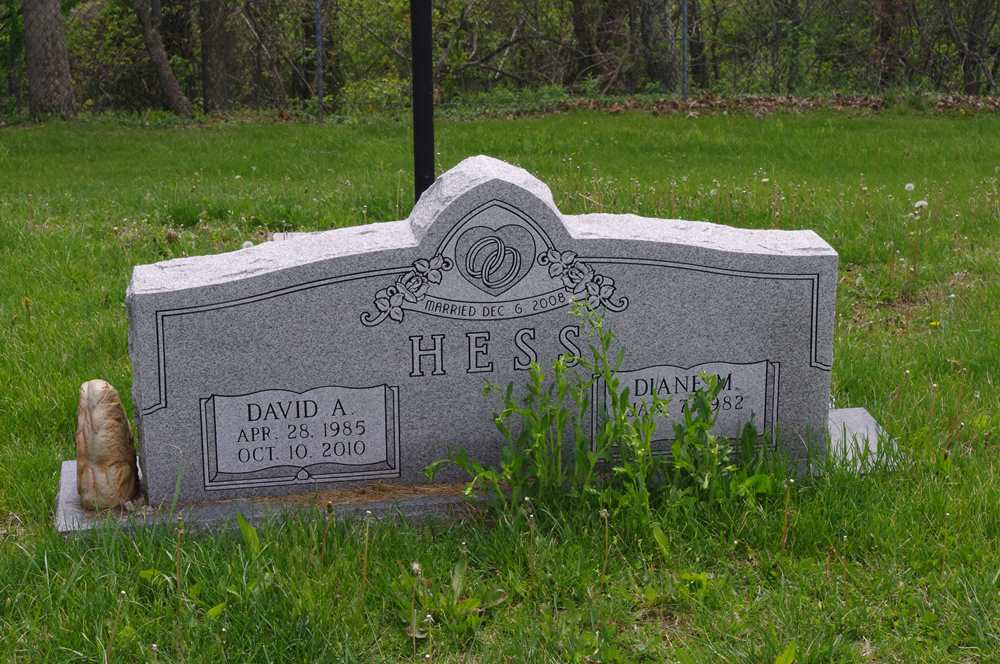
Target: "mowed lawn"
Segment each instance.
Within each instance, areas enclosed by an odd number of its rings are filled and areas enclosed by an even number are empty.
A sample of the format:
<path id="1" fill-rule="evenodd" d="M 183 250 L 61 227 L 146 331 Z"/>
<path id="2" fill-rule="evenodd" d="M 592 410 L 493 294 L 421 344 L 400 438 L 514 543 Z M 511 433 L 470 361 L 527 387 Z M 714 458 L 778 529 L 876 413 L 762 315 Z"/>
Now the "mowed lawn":
<path id="1" fill-rule="evenodd" d="M 709 220 L 743 227 L 817 230 L 841 255 L 833 382 L 836 406 L 866 406 L 896 439 L 902 454 L 894 469 L 876 466 L 864 478 L 841 469 L 786 485 L 756 506 L 735 505 L 691 519 L 665 505 L 657 512 L 669 543 L 667 552 L 586 510 L 567 505 L 522 518 L 417 525 L 310 518 L 261 525 L 259 552 L 234 528 L 205 534 L 164 527 L 63 539 L 50 526 L 60 462 L 72 457 L 78 385 L 97 376 L 115 384 L 131 410 L 124 293 L 133 265 L 174 257 L 232 250 L 271 231 L 317 229 L 404 218 L 412 202 L 409 130 L 402 122 L 372 121 L 354 125 L 246 124 L 152 127 L 105 120 L 0 128 L 0 661 L 591 661 L 770 662 L 792 651 L 797 662 L 1000 662 L 1000 161 L 1000 117 L 895 113 L 872 116 L 825 113 L 691 118 L 582 113 L 438 124 L 438 171 L 480 152 L 518 163 L 548 183 L 564 212 L 610 211 Z M 507 599 L 463 627 L 458 619 L 426 626 L 428 638 L 413 641 L 404 628 L 413 593 L 407 575 L 414 561 L 442 606 L 448 604 L 453 568 L 466 564 L 464 596 L 502 589 Z"/>

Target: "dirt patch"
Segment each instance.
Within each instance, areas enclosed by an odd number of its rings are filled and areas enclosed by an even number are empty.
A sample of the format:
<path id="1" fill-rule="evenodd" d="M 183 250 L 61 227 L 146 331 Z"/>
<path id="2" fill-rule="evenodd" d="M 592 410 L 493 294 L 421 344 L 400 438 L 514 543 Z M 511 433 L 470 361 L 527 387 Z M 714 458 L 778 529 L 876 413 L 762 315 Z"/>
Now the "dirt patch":
<path id="1" fill-rule="evenodd" d="M 379 502 L 389 502 L 428 497 L 457 497 L 463 495 L 466 483 L 458 483 L 415 485 L 405 485 L 377 482 L 372 484 L 355 488 L 349 488 L 292 496 L 285 496 L 268 499 L 284 503 L 292 502 L 297 504 L 321 506 L 349 504 L 360 505 Z"/>
<path id="2" fill-rule="evenodd" d="M 24 524 L 22 519 L 17 514 L 9 513 L 0 518 L 0 541 L 9 540 L 14 540 L 20 538 L 24 533 Z"/>
<path id="3" fill-rule="evenodd" d="M 288 506 L 326 508 L 334 506 L 349 505 L 360 508 L 377 503 L 392 503 L 424 498 L 447 497 L 460 497 L 464 495 L 466 483 L 446 483 L 407 485 L 376 482 L 362 486 L 349 486 L 331 490 L 289 495 L 263 496 L 241 499 L 195 503 L 185 503 L 179 508 L 192 508 L 244 501 L 250 501 L 260 506 Z M 135 511 L 149 513 L 156 511 L 147 506 Z"/>

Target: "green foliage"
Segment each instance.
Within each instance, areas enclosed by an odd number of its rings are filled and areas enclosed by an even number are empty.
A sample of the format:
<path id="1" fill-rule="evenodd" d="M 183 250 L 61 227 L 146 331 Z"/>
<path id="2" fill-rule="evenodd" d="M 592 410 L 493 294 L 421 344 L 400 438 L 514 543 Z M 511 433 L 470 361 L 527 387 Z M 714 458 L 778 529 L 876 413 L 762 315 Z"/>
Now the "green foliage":
<path id="1" fill-rule="evenodd" d="M 694 95 L 880 93 L 918 108 L 928 105 L 924 92 L 995 94 L 1000 9 L 988 0 L 964 3 L 914 0 L 904 12 L 897 3 L 848 2 L 807 5 L 797 2 L 759 2 L 748 5 L 746 0 L 689 0 L 689 83 Z M 433 56 L 437 102 L 448 115 L 502 115 L 550 110 L 566 88 L 589 99 L 628 94 L 679 95 L 682 61 L 679 34 L 679 0 L 630 2 L 538 0 L 527 5 L 521 0 L 438 0 L 433 7 Z M 381 110 L 394 113 L 409 104 L 409 3 L 403 0 L 341 0 L 323 5 L 325 108 L 359 118 Z M 225 69 L 233 107 L 278 108 L 287 113 L 316 112 L 314 0 L 256 0 L 226 4 L 231 49 Z M 68 47 L 77 96 L 84 110 L 161 108 L 163 99 L 133 11 L 125 0 L 63 1 Z M 203 97 L 200 22 L 198 2 L 163 2 L 160 30 L 171 66 L 185 94 L 194 102 Z M 23 28 L 17 0 L 2 0 L 0 8 L 0 111 L 15 117 L 24 103 Z"/>
<path id="2" fill-rule="evenodd" d="M 472 477 L 466 490 L 470 495 L 478 486 L 485 486 L 508 511 L 528 497 L 544 504 L 556 503 L 564 494 L 580 499 L 615 503 L 615 509 L 632 506 L 648 514 L 649 502 L 647 479 L 654 461 L 649 447 L 655 424 L 652 413 L 639 413 L 629 402 L 627 390 L 620 390 L 616 372 L 622 361 L 621 351 L 614 360 L 610 358 L 614 335 L 597 314 L 584 306 L 574 305 L 574 314 L 580 318 L 591 354 L 583 357 L 559 356 L 553 361 L 549 378 L 537 362 L 532 362 L 523 394 L 516 394 L 512 383 L 503 388 L 487 383 L 483 395 L 501 392 L 501 409 L 494 414 L 494 424 L 504 439 L 499 469 L 488 468 L 469 458 L 465 450 L 452 451 L 447 458 L 430 465 L 425 472 L 432 479 L 443 463 L 452 462 Z M 609 397 L 609 413 L 592 442 L 587 432 L 593 388 L 598 377 L 607 382 Z M 614 489 L 601 489 L 596 484 L 598 463 L 609 460 L 613 450 L 621 459 L 612 467 Z"/>
<path id="3" fill-rule="evenodd" d="M 794 642 L 790 642 L 786 647 L 774 660 L 774 664 L 794 664 L 796 657 L 796 647 Z"/>
<path id="4" fill-rule="evenodd" d="M 126 2 L 103 0 L 81 4 L 72 11 L 66 21 L 66 37 L 76 96 L 83 111 L 98 111 L 111 109 L 136 110 L 162 106 L 157 77 L 148 57 L 139 24 L 134 12 Z"/>
<path id="5" fill-rule="evenodd" d="M 425 471 L 431 480 L 445 462 L 455 463 L 472 477 L 466 491 L 469 495 L 481 484 L 508 507 L 519 505 L 525 497 L 554 501 L 566 488 L 567 481 L 571 481 L 569 491 L 579 496 L 589 488 L 597 456 L 587 449 L 582 410 L 568 407 L 567 402 L 571 395 L 575 403 L 585 406 L 586 383 L 578 378 L 571 382 L 565 357 L 560 357 L 552 364 L 552 377 L 549 381 L 536 361 L 531 364 L 525 395 L 515 396 L 512 384 L 503 389 L 487 384 L 483 394 L 502 391 L 502 409 L 493 416 L 495 426 L 506 441 L 501 450 L 501 461 L 498 469 L 490 469 L 473 460 L 461 449 L 450 453 L 447 459 L 434 462 Z M 573 427 L 574 462 L 570 468 L 564 467 L 563 442 L 567 427 Z"/>
<path id="6" fill-rule="evenodd" d="M 425 470 L 431 480 L 445 463 L 454 463 L 470 476 L 466 495 L 485 489 L 507 513 L 529 499 L 546 508 L 559 503 L 564 496 L 599 506 L 603 516 L 609 509 L 626 530 L 636 535 L 650 532 L 654 503 L 668 501 L 689 514 L 702 507 L 728 508 L 739 502 L 749 510 L 758 506 L 758 497 L 771 494 L 777 480 L 764 470 L 764 457 L 757 448 L 758 432 L 749 421 L 743 428 L 739 443 L 742 455 L 736 455 L 730 442 L 713 434 L 722 386 L 716 376 L 701 375 L 703 385 L 688 398 L 681 420 L 675 422 L 671 458 L 656 455 L 653 446 L 658 420 L 667 416 L 669 403 L 653 393 L 649 401 L 632 399 L 628 387 L 623 387 L 617 375 L 624 359 L 624 350 L 613 351 L 614 333 L 598 313 L 581 303 L 574 303 L 573 312 L 581 321 L 589 350 L 579 357 L 562 355 L 553 360 L 549 379 L 537 363 L 532 363 L 522 394 L 516 394 L 513 383 L 502 389 L 487 383 L 483 395 L 502 391 L 502 409 L 494 415 L 494 423 L 504 439 L 499 468 L 492 468 L 470 458 L 464 448 L 450 452 L 447 458 L 433 463 Z M 603 384 L 607 392 L 607 411 L 596 414 L 600 423 L 592 441 L 586 430 L 593 409 L 592 394 L 596 384 Z M 662 539 L 652 529 L 658 545 Z"/>
<path id="7" fill-rule="evenodd" d="M 989 662 L 999 650 L 1000 420 L 998 302 L 1000 298 L 1000 117 L 900 113 L 873 116 L 813 113 L 694 118 L 581 112 L 506 121 L 445 122 L 438 126 L 441 169 L 482 151 L 522 165 L 548 183 L 565 213 L 632 212 L 650 217 L 703 219 L 745 228 L 813 229 L 837 249 L 840 265 L 832 382 L 836 405 L 868 407 L 902 449 L 894 464 L 869 461 L 862 476 L 840 460 L 821 463 L 822 473 L 774 487 L 750 510 L 744 501 L 688 511 L 668 499 L 652 505 L 654 528 L 631 535 L 619 514 L 601 515 L 598 501 L 577 500 L 449 521 L 414 524 L 391 518 L 287 518 L 255 524 L 262 553 L 254 560 L 236 522 L 187 535 L 180 547 L 186 601 L 179 602 L 175 588 L 177 535 L 173 526 L 109 529 L 67 539 L 53 531 L 51 517 L 60 462 L 72 458 L 78 384 L 97 375 L 115 384 L 131 413 L 124 293 L 134 264 L 234 250 L 287 222 L 307 231 L 406 217 L 412 204 L 408 124 L 382 120 L 350 125 L 251 120 L 147 127 L 139 116 L 0 128 L 0 468 L 0 661 L 165 661 L 170 662 L 401 661 L 414 653 L 393 594 L 400 561 L 420 560 L 437 593 L 446 593 L 456 561 L 468 559 L 464 597 L 481 597 L 499 587 L 509 594 L 461 643 L 436 626 L 418 645 L 420 661 L 499 661 L 772 662 L 793 642 L 798 662 Z M 913 203 L 923 198 L 931 204 L 915 217 Z M 194 221 L 177 227 L 170 211 Z"/>
<path id="8" fill-rule="evenodd" d="M 408 569 L 400 563 L 398 576 L 393 582 L 393 600 L 407 635 L 413 640 L 415 649 L 417 640 L 440 638 L 459 644 L 467 642 L 482 623 L 488 611 L 497 607 L 506 600 L 507 593 L 499 589 L 480 590 L 471 588 L 467 559 L 463 557 L 452 568 L 448 584 L 440 585 L 424 575 L 422 566 L 414 561 Z"/>
<path id="9" fill-rule="evenodd" d="M 701 503 L 724 507 L 740 499 L 749 507 L 756 506 L 758 496 L 772 494 L 776 481 L 772 475 L 764 472 L 764 457 L 758 445 L 758 433 L 752 423 L 748 422 L 743 426 L 736 450 L 728 439 L 719 437 L 712 433 L 716 417 L 719 396 L 722 386 L 717 376 L 705 374 L 700 377 L 706 387 L 695 391 L 687 401 L 682 420 L 675 423 L 669 489 L 675 501 L 690 505 Z"/>
<path id="10" fill-rule="evenodd" d="M 536 361 L 531 363 L 524 393 L 515 395 L 514 386 L 510 384 L 503 388 L 487 383 L 484 388 L 484 396 L 501 392 L 501 409 L 493 415 L 494 424 L 504 439 L 499 469 L 490 469 L 469 458 L 464 450 L 453 451 L 449 456 L 428 466 L 426 473 L 431 479 L 446 461 L 456 464 L 472 477 L 466 492 L 471 493 L 482 484 L 508 508 L 520 504 L 525 497 L 551 502 L 568 490 L 571 495 L 582 497 L 591 491 L 596 465 L 602 457 L 601 447 L 592 450 L 586 431 L 586 419 L 593 379 L 583 372 L 570 372 L 570 364 L 581 363 L 580 359 L 561 355 L 553 362 L 551 379 Z M 599 321 L 588 315 L 582 317 L 588 336 L 600 335 Z M 567 436 L 572 444 L 572 460 L 567 468 L 564 457 L 564 444 Z"/>
<path id="11" fill-rule="evenodd" d="M 241 514 L 237 514 L 237 521 L 248 553 L 251 559 L 255 559 L 260 555 L 262 548 L 259 537 L 256 530 Z"/>
<path id="12" fill-rule="evenodd" d="M 399 110 L 409 108 L 410 102 L 410 81 L 392 76 L 381 77 L 347 82 L 341 91 L 339 97 L 340 108 L 348 115 L 363 116 L 368 114 Z"/>

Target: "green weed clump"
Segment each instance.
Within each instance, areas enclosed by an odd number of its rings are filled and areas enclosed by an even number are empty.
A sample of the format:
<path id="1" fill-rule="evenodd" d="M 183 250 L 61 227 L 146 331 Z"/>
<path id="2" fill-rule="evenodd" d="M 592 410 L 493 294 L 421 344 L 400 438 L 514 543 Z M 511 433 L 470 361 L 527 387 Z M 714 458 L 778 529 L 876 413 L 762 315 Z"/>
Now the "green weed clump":
<path id="1" fill-rule="evenodd" d="M 548 507 L 567 499 L 592 504 L 605 521 L 609 514 L 634 533 L 648 533 L 653 526 L 653 507 L 669 504 L 688 514 L 738 503 L 756 507 L 758 496 L 771 494 L 778 481 L 776 463 L 766 468 L 766 460 L 757 442 L 759 434 L 751 422 L 746 423 L 736 444 L 712 433 L 717 416 L 715 407 L 722 386 L 715 375 L 702 375 L 703 386 L 690 397 L 682 419 L 673 423 L 674 435 L 670 456 L 653 453 L 658 421 L 668 415 L 669 400 L 653 394 L 649 402 L 633 400 L 628 387 L 623 387 L 617 375 L 624 358 L 623 349 L 614 350 L 615 334 L 596 312 L 577 302 L 572 312 L 581 320 L 589 349 L 581 356 L 560 355 L 553 361 L 549 376 L 537 361 L 531 364 L 527 382 L 519 394 L 512 383 L 503 388 L 487 383 L 483 395 L 501 392 L 501 406 L 493 421 L 504 440 L 499 467 L 489 467 L 470 457 L 465 449 L 454 450 L 425 470 L 431 480 L 444 464 L 455 464 L 470 476 L 465 493 L 485 492 L 506 513 L 511 513 L 525 501 Z M 594 387 L 602 383 L 607 389 L 607 412 L 597 413 L 602 422 L 593 439 L 587 433 Z"/>

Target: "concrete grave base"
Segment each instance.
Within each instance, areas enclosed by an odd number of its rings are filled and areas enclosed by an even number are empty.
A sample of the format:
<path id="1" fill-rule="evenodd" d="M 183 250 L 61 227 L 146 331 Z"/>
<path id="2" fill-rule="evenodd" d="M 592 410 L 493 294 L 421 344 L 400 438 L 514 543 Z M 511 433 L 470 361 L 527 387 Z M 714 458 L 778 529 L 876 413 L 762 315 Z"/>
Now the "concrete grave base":
<path id="1" fill-rule="evenodd" d="M 830 439 L 830 455 L 837 459 L 844 459 L 853 464 L 856 470 L 863 471 L 865 466 L 878 459 L 884 448 L 880 448 L 880 444 L 894 446 L 894 442 L 888 438 L 880 425 L 864 407 L 830 409 L 828 428 Z"/>
<path id="2" fill-rule="evenodd" d="M 253 522 L 273 516 L 326 509 L 328 502 L 333 502 L 332 511 L 339 516 L 362 516 L 367 510 L 377 517 L 398 516 L 418 521 L 423 518 L 456 516 L 471 511 L 472 506 L 462 493 L 464 485 L 458 484 L 403 487 L 389 486 L 367 488 L 359 493 L 341 492 L 321 492 L 294 497 L 240 499 L 182 506 L 174 514 L 167 508 L 153 509 L 143 505 L 132 511 L 114 510 L 100 513 L 84 509 L 80 503 L 77 488 L 76 460 L 67 460 L 62 463 L 54 522 L 57 531 L 65 534 L 93 529 L 101 526 L 128 527 L 172 523 L 179 512 L 189 526 L 207 528 L 234 523 L 237 512 Z M 878 442 L 885 432 L 865 408 L 830 409 L 828 428 L 831 441 L 830 450 L 832 455 L 854 461 L 860 470 L 863 458 L 875 459 L 879 453 Z M 389 490 L 388 496 L 379 489 Z"/>
<path id="3" fill-rule="evenodd" d="M 432 517 L 453 517 L 469 513 L 474 509 L 473 503 L 463 495 L 464 484 L 425 485 L 409 487 L 386 485 L 369 486 L 356 491 L 323 491 L 295 496 L 227 500 L 179 506 L 174 512 L 167 506 L 151 508 L 143 504 L 130 511 L 121 509 L 98 512 L 87 510 L 81 505 L 77 489 L 76 460 L 62 461 L 54 521 L 56 531 L 66 534 L 107 526 L 129 528 L 139 526 L 174 523 L 180 514 L 189 528 L 204 529 L 235 524 L 237 512 L 252 522 L 259 522 L 270 517 L 330 510 L 340 517 L 362 517 L 367 512 L 378 518 L 398 516 L 414 521 Z"/>

